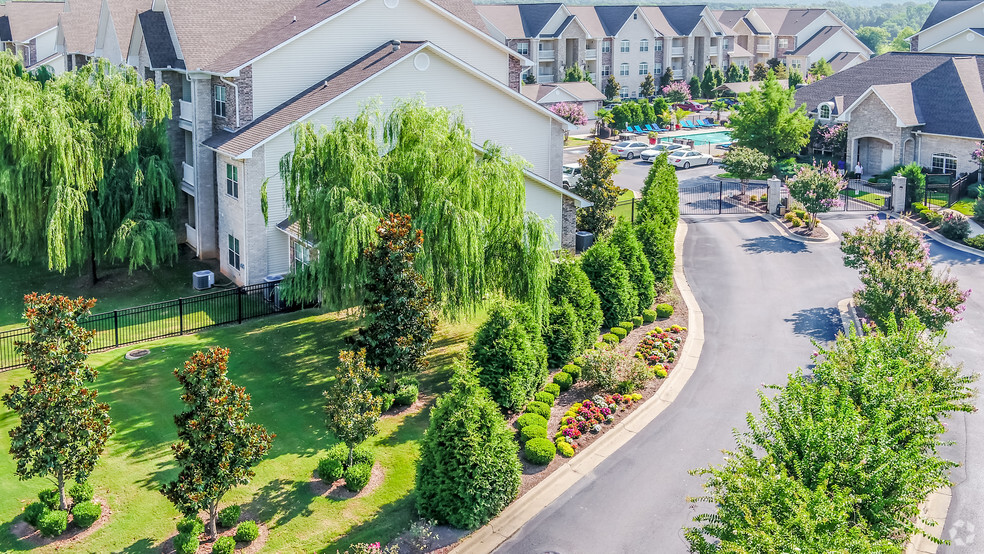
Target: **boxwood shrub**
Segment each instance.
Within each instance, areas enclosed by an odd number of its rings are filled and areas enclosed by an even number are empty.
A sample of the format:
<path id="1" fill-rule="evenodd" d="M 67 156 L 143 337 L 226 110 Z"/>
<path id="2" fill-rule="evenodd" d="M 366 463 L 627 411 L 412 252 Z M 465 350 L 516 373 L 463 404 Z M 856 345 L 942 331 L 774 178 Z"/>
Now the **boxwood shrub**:
<path id="1" fill-rule="evenodd" d="M 37 527 L 42 516 L 50 510 L 47 505 L 41 502 L 35 502 L 25 507 L 23 514 L 23 519 L 32 526 Z"/>
<path id="2" fill-rule="evenodd" d="M 534 438 L 547 438 L 547 428 L 534 425 L 530 425 L 522 428 L 520 432 L 520 440 L 521 444 L 525 444 L 530 440 Z"/>
<path id="3" fill-rule="evenodd" d="M 231 505 L 221 510 L 218 515 L 218 525 L 224 528 L 232 528 L 237 524 L 241 514 L 241 508 L 237 505 Z"/>
<path id="4" fill-rule="evenodd" d="M 560 391 L 560 387 L 554 383 L 549 383 L 544 386 L 544 392 L 549 393 L 555 397 L 559 396 Z M 564 367 L 569 367 L 568 365 Z"/>
<path id="5" fill-rule="evenodd" d="M 537 413 L 524 413 L 517 418 L 516 425 L 521 429 L 527 426 L 533 425 L 546 427 L 548 419 Z"/>
<path id="6" fill-rule="evenodd" d="M 569 458 L 573 456 L 575 452 L 572 446 L 568 443 L 564 441 L 561 441 L 556 443 L 557 452 L 561 455 L 565 457 Z"/>
<path id="7" fill-rule="evenodd" d="M 84 529 L 89 527 L 99 519 L 102 509 L 101 505 L 95 502 L 89 501 L 83 501 L 75 504 L 72 509 L 73 521 L 77 526 Z"/>
<path id="8" fill-rule="evenodd" d="M 658 318 L 667 318 L 673 315 L 674 310 L 672 305 L 664 303 L 656 305 L 655 309 Z"/>
<path id="9" fill-rule="evenodd" d="M 622 327 L 614 327 L 610 330 L 612 335 L 613 334 L 617 336 L 620 341 L 626 337 L 628 333 L 628 330 Z"/>
<path id="10" fill-rule="evenodd" d="M 345 488 L 352 492 L 359 492 L 368 484 L 371 474 L 372 468 L 372 464 L 356 463 L 347 469 L 344 474 L 345 483 L 344 484 Z"/>
<path id="11" fill-rule="evenodd" d="M 527 406 L 525 411 L 528 413 L 536 413 L 549 420 L 551 410 L 550 406 L 544 403 L 536 401 L 531 401 Z"/>
<path id="12" fill-rule="evenodd" d="M 236 541 L 233 537 L 228 536 L 224 536 L 218 538 L 213 545 L 211 552 L 214 554 L 233 554 L 235 549 Z"/>
<path id="13" fill-rule="evenodd" d="M 68 518 L 68 512 L 61 510 L 49 510 L 39 518 L 37 527 L 41 534 L 47 537 L 55 537 L 61 535 L 67 528 Z"/>
<path id="14" fill-rule="evenodd" d="M 571 376 L 572 382 L 576 382 L 580 379 L 582 372 L 581 366 L 577 364 L 569 364 L 564 366 L 563 371 L 567 373 Z"/>
<path id="15" fill-rule="evenodd" d="M 602 336 L 604 342 L 610 345 L 614 345 L 618 343 L 620 339 L 615 333 L 609 333 Z"/>
<path id="16" fill-rule="evenodd" d="M 197 551 L 200 543 L 197 535 L 181 532 L 172 540 L 177 554 L 195 554 Z"/>
<path id="17" fill-rule="evenodd" d="M 567 373 L 562 371 L 554 375 L 553 379 L 553 383 L 557 384 L 560 388 L 562 392 L 570 388 L 573 382 L 571 375 Z"/>
<path id="18" fill-rule="evenodd" d="M 541 402 L 549 406 L 553 406 L 555 399 L 554 395 L 545 391 L 539 391 L 534 396 L 534 401 Z"/>
<path id="19" fill-rule="evenodd" d="M 627 332 L 631 332 L 635 327 L 634 323 L 631 321 L 623 321 L 619 323 L 618 327 L 624 328 Z"/>
<path id="20" fill-rule="evenodd" d="M 656 311 L 652 309 L 647 309 L 643 311 L 642 319 L 644 323 L 651 323 L 655 321 L 657 317 Z"/>
<path id="21" fill-rule="evenodd" d="M 187 516 L 179 521 L 176 526 L 179 533 L 182 533 L 197 537 L 199 535 L 203 532 L 205 527 L 202 519 L 196 516 Z"/>
<path id="22" fill-rule="evenodd" d="M 642 316 L 635 316 L 631 318 L 631 322 L 632 322 L 635 328 L 641 327 L 643 325 L 644 321 Z"/>
<path id="23" fill-rule="evenodd" d="M 92 500 L 94 496 L 94 488 L 88 483 L 83 482 L 81 483 L 77 483 L 69 488 L 68 493 L 72 500 L 73 504 L 75 504 Z"/>
<path id="24" fill-rule="evenodd" d="M 394 404 L 398 406 L 409 406 L 414 404 L 417 400 L 419 393 L 419 386 L 416 378 L 407 376 L 399 379 L 396 384 L 397 388 L 394 395 Z"/>
<path id="25" fill-rule="evenodd" d="M 235 533 L 235 540 L 241 542 L 251 542 L 257 538 L 259 534 L 258 524 L 254 521 L 248 520 L 240 524 Z"/>
<path id="26" fill-rule="evenodd" d="M 524 454 L 528 461 L 534 464 L 541 465 L 545 465 L 551 462 L 556 454 L 556 447 L 553 442 L 545 438 L 533 438 L 525 443 Z"/>
<path id="27" fill-rule="evenodd" d="M 343 462 L 337 459 L 329 457 L 325 457 L 319 461 L 317 470 L 319 478 L 327 484 L 333 483 L 342 477 L 344 473 L 344 467 Z"/>
<path id="28" fill-rule="evenodd" d="M 51 510 L 54 510 L 58 508 L 60 502 L 58 489 L 53 488 L 49 489 L 45 489 L 39 492 L 38 495 L 39 500 Z"/>

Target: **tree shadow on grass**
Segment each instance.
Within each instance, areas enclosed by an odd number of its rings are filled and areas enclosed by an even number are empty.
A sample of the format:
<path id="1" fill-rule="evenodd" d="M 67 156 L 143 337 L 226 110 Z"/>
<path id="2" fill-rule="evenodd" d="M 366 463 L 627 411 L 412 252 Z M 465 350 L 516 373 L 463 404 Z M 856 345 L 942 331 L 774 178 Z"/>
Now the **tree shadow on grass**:
<path id="1" fill-rule="evenodd" d="M 152 552 L 160 550 L 161 544 L 156 544 L 150 539 L 144 538 L 138 540 L 132 544 L 120 550 L 120 554 L 131 554 Z"/>
<path id="2" fill-rule="evenodd" d="M 313 512 L 310 505 L 316 497 L 307 481 L 296 481 L 280 478 L 266 483 L 258 492 L 245 510 L 256 515 L 257 521 L 266 521 L 272 527 L 283 525 L 297 517 L 303 517 L 310 516 Z"/>
<path id="3" fill-rule="evenodd" d="M 815 307 L 798 311 L 784 321 L 792 324 L 794 333 L 821 342 L 831 341 L 835 339 L 837 333 L 841 328 L 841 322 L 839 312 L 836 308 Z"/>
<path id="4" fill-rule="evenodd" d="M 6 552 L 34 550 L 37 547 L 24 539 L 20 540 L 16 539 L 12 531 L 12 527 L 21 520 L 19 513 L 16 516 L 0 525 L 0 533 L 2 533 L 2 537 L 0 537 L 0 551 Z"/>
<path id="5" fill-rule="evenodd" d="M 416 440 L 422 437 L 429 424 L 430 411 L 430 407 L 425 407 L 419 411 L 403 418 L 399 425 L 387 436 L 378 442 L 379 446 L 389 447 L 396 446 L 410 440 Z"/>
<path id="6" fill-rule="evenodd" d="M 809 250 L 805 243 L 777 236 L 766 236 L 746 239 L 742 246 L 745 251 L 752 254 L 775 253 L 808 253 Z"/>
<path id="7" fill-rule="evenodd" d="M 373 518 L 349 530 L 349 532 L 339 537 L 335 541 L 318 552 L 325 554 L 335 554 L 339 552 L 344 552 L 354 544 L 359 543 L 378 543 L 385 544 L 391 541 L 408 528 L 416 516 L 416 496 L 412 492 L 390 503 L 382 505 Z"/>

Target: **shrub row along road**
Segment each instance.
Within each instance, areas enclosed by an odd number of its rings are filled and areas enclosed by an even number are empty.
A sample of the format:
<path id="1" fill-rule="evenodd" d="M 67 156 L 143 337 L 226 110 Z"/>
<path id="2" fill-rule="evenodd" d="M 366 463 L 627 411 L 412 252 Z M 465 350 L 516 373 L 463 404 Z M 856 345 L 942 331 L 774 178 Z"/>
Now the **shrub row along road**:
<path id="1" fill-rule="evenodd" d="M 498 550 L 502 552 L 544 553 L 615 552 L 687 552 L 682 530 L 705 505 L 688 503 L 685 498 L 702 494 L 701 480 L 688 474 L 690 469 L 723 462 L 721 450 L 733 448 L 732 428 L 745 429 L 745 413 L 758 410 L 757 392 L 764 384 L 781 384 L 796 366 L 809 366 L 813 340 L 832 340 L 841 323 L 835 306 L 859 285 L 855 271 L 843 267 L 838 244 L 803 244 L 783 237 L 761 216 L 726 216 L 691 219 L 684 249 L 686 275 L 704 312 L 706 341 L 697 370 L 674 404 L 641 432 L 537 516 Z M 969 465 L 954 471 L 955 496 L 944 536 L 949 538 L 951 530 L 966 542 L 969 527 L 979 530 L 984 545 L 984 487 L 984 454 L 968 460 L 968 452 L 984 452 L 984 433 L 980 414 L 969 414 L 953 419 L 947 437 L 958 442 L 945 455 Z M 955 360 L 969 362 L 980 355 L 979 338 L 984 332 L 984 298 L 972 294 L 965 320 L 953 325 L 949 334 Z M 974 281 L 982 281 L 980 260 L 934 243 L 934 263 L 951 265 L 962 286 L 976 288 Z M 864 214 L 829 214 L 823 221 L 839 234 L 864 223 Z M 972 552 L 971 548 L 953 546 L 940 552 Z"/>

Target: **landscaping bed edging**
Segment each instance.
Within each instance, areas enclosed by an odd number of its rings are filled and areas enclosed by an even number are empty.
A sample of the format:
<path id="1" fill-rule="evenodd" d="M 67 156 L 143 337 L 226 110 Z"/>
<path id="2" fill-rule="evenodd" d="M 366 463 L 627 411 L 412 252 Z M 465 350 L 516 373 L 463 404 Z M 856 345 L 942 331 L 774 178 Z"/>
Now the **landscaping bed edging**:
<path id="1" fill-rule="evenodd" d="M 772 214 L 767 214 L 769 218 L 770 223 L 788 238 L 801 242 L 816 243 L 832 243 L 840 240 L 834 232 L 821 223 L 816 224 L 820 227 L 828 234 L 825 238 L 819 238 L 803 236 L 794 233 L 776 216 Z"/>
<path id="2" fill-rule="evenodd" d="M 688 336 L 680 352 L 676 366 L 654 395 L 548 476 L 527 493 L 508 506 L 492 521 L 462 540 L 452 551 L 463 554 L 491 552 L 514 534 L 538 513 L 595 468 L 648 424 L 674 401 L 695 371 L 704 342 L 703 315 L 684 274 L 682 252 L 688 226 L 681 219 L 678 223 L 675 239 L 675 250 L 678 254 L 674 269 L 674 278 L 681 296 L 688 309 Z"/>

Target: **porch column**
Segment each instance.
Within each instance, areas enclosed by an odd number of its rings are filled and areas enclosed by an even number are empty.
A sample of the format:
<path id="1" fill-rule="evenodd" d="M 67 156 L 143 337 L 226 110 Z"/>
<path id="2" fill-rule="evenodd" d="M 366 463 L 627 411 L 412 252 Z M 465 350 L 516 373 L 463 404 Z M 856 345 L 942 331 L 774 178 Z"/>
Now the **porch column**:
<path id="1" fill-rule="evenodd" d="M 906 191 L 907 179 L 899 174 L 892 177 L 892 211 L 896 213 L 900 213 L 904 210 L 905 206 Z"/>

